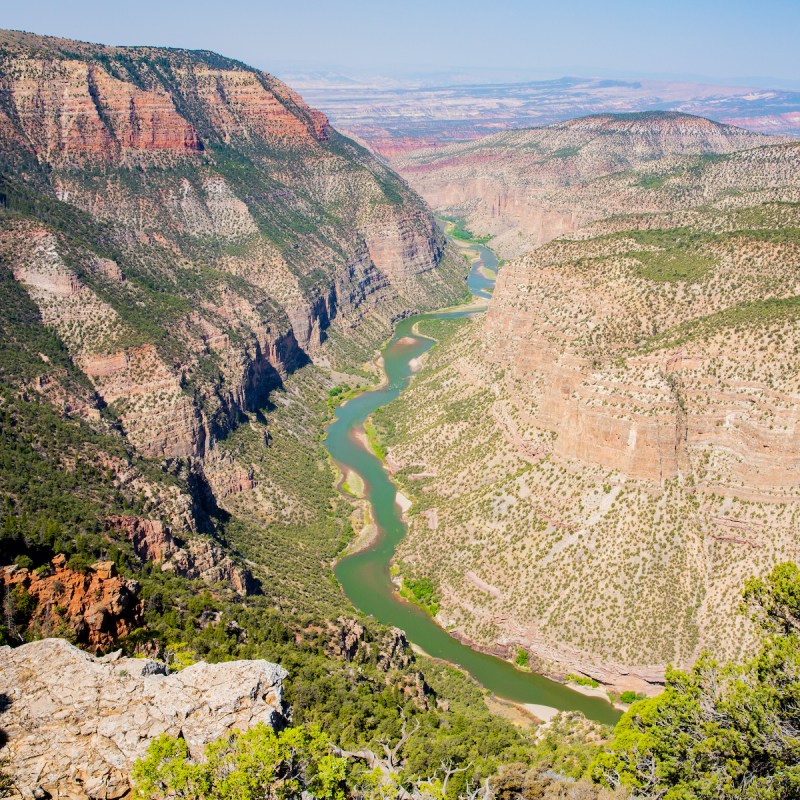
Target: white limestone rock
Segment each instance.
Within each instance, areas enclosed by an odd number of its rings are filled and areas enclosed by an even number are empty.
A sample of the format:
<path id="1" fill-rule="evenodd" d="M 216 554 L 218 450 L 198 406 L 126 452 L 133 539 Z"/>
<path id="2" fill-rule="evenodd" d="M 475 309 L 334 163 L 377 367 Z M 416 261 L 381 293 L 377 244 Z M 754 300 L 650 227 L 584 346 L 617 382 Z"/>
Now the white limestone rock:
<path id="1" fill-rule="evenodd" d="M 129 775 L 134 761 L 144 754 L 151 739 L 163 733 L 183 736 L 193 756 L 199 756 L 205 744 L 236 728 L 244 730 L 262 721 L 274 727 L 283 717 L 283 681 L 288 674 L 281 666 L 262 660 L 207 664 L 202 662 L 170 675 L 162 663 L 147 659 L 125 658 L 116 653 L 98 659 L 61 639 L 45 639 L 16 648 L 0 647 L 0 725 L 7 743 L 0 753 L 10 758 L 10 770 L 24 798 L 52 796 L 53 800 L 114 800 L 125 797 L 130 790 Z"/>

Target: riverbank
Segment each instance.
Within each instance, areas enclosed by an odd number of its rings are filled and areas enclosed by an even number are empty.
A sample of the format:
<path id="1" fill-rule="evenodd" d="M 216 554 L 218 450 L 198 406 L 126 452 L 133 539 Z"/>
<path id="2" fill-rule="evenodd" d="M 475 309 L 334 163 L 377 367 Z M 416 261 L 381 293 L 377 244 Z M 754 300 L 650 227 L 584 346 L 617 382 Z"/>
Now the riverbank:
<path id="1" fill-rule="evenodd" d="M 398 396 L 413 378 L 415 366 L 436 343 L 431 337 L 420 334 L 419 324 L 427 319 L 468 316 L 485 308 L 489 293 L 483 291 L 487 281 L 478 272 L 479 263 L 471 271 L 469 284 L 480 299 L 446 312 L 435 312 L 408 317 L 398 322 L 394 334 L 382 351 L 384 378 L 378 388 L 361 393 L 336 409 L 334 419 L 327 428 L 325 446 L 340 468 L 353 470 L 361 476 L 365 489 L 365 501 L 370 505 L 375 528 L 364 526 L 357 537 L 358 553 L 348 548 L 348 555 L 339 559 L 334 568 L 337 579 L 354 605 L 384 623 L 404 630 L 410 642 L 433 657 L 463 669 L 490 693 L 509 703 L 581 711 L 592 719 L 609 724 L 616 722 L 618 715 L 605 700 L 586 697 L 539 674 L 522 672 L 505 660 L 473 650 L 453 637 L 420 608 L 399 598 L 392 583 L 389 568 L 395 548 L 406 534 L 405 516 L 411 511 L 409 497 L 391 480 L 381 442 L 373 442 L 364 430 L 372 414 Z M 494 265 L 496 261 L 490 251 L 481 247 L 482 259 Z"/>

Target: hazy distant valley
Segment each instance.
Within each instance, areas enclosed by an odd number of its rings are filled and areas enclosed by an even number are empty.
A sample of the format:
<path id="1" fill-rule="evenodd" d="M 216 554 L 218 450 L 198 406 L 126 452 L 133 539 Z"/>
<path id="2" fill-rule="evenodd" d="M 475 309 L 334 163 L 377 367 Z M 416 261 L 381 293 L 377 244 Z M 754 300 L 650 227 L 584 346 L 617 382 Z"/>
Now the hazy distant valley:
<path id="1" fill-rule="evenodd" d="M 441 76 L 439 84 L 415 79 L 348 78 L 338 75 L 290 74 L 290 81 L 309 102 L 325 110 L 339 128 L 358 138 L 389 159 L 402 152 L 428 146 L 439 146 L 489 135 L 504 130 L 545 125 L 595 113 L 670 110 L 704 116 L 762 133 L 800 135 L 800 91 L 789 89 L 717 85 L 675 80 L 627 80 L 573 77 L 538 81 L 515 82 L 471 81 L 458 75 Z"/>

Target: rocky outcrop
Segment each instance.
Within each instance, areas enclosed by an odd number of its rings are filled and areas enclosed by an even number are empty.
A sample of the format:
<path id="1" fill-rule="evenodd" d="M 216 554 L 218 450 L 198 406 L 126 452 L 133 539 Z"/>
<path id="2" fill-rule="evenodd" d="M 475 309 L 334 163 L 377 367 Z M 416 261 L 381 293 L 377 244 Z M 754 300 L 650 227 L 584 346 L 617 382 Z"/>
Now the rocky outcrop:
<path id="1" fill-rule="evenodd" d="M 409 667 L 414 661 L 410 651 L 410 645 L 403 630 L 396 628 L 391 628 L 383 639 L 378 653 L 377 664 L 383 671 L 396 670 L 403 670 Z"/>
<path id="2" fill-rule="evenodd" d="M 120 638 L 125 636 L 142 623 L 142 607 L 137 595 L 139 588 L 137 582 L 120 577 L 113 562 L 97 562 L 83 572 L 68 568 L 64 555 L 57 555 L 52 561 L 51 568 L 35 571 L 14 566 L 0 567 L 0 581 L 7 605 L 16 592 L 24 592 L 35 602 L 30 611 L 28 627 L 47 636 L 67 631 L 81 645 L 95 652 L 107 650 Z"/>
<path id="3" fill-rule="evenodd" d="M 328 629 L 329 636 L 326 649 L 330 654 L 350 662 L 356 662 L 366 659 L 375 658 L 379 667 L 385 672 L 407 669 L 413 662 L 413 658 L 407 638 L 402 630 L 395 628 L 389 629 L 380 641 L 371 641 L 367 634 L 367 630 L 363 624 L 355 619 L 340 616 L 336 624 L 329 622 Z"/>
<path id="4" fill-rule="evenodd" d="M 335 624 L 329 623 L 327 629 L 327 640 L 325 649 L 328 654 L 352 663 L 357 663 L 367 660 L 373 660 L 381 671 L 386 674 L 386 683 L 404 694 L 422 709 L 428 709 L 436 700 L 436 696 L 421 673 L 413 670 L 414 657 L 405 634 L 401 629 L 392 628 L 385 632 L 379 640 L 371 640 L 363 624 L 356 619 L 340 617 Z"/>
<path id="5" fill-rule="evenodd" d="M 194 537 L 187 542 L 185 548 L 175 552 L 171 559 L 162 565 L 162 569 L 174 572 L 186 578 L 199 578 L 211 586 L 219 585 L 231 587 L 240 596 L 256 593 L 258 585 L 249 571 L 235 564 L 222 548 L 203 537 Z"/>
<path id="6" fill-rule="evenodd" d="M 329 628 L 331 635 L 328 644 L 329 653 L 352 663 L 359 655 L 362 659 L 370 654 L 371 648 L 366 639 L 366 629 L 361 623 L 354 619 L 339 617 L 337 625 L 330 624 Z"/>
<path id="7" fill-rule="evenodd" d="M 107 518 L 106 523 L 114 533 L 114 538 L 121 536 L 128 540 L 132 545 L 137 556 L 144 561 L 162 564 L 172 557 L 179 548 L 177 543 L 163 522 L 131 516 L 116 515 Z"/>
<path id="8" fill-rule="evenodd" d="M 238 661 L 212 665 L 199 663 L 171 675 L 162 663 L 147 659 L 121 658 L 118 653 L 98 659 L 59 639 L 46 639 L 13 649 L 0 648 L 0 691 L 3 701 L 0 723 L 7 741 L 1 752 L 9 757 L 12 776 L 24 798 L 50 797 L 54 800 L 112 800 L 129 796 L 132 763 L 144 754 L 150 741 L 163 733 L 184 738 L 193 757 L 200 757 L 204 746 L 235 728 L 243 730 L 262 722 L 274 727 L 284 718 L 283 682 L 288 673 L 279 666 L 265 661 Z"/>
<path id="9" fill-rule="evenodd" d="M 111 516 L 106 521 L 115 538 L 121 535 L 131 543 L 137 556 L 144 561 L 160 564 L 162 571 L 171 572 L 189 579 L 201 579 L 210 586 L 227 586 L 241 596 L 252 594 L 259 588 L 250 571 L 236 564 L 220 546 L 201 536 L 194 536 L 181 543 L 173 537 L 168 527 L 160 521 L 128 516 Z"/>

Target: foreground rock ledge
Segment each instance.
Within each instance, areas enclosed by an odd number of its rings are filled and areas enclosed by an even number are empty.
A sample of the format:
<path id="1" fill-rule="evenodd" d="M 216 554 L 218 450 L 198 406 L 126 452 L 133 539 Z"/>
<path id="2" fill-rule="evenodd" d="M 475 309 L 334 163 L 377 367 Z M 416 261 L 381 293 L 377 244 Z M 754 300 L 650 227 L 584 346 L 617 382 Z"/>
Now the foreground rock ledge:
<path id="1" fill-rule="evenodd" d="M 266 661 L 238 661 L 216 664 L 199 663 L 169 676 L 160 661 L 121 657 L 116 653 L 98 659 L 61 639 L 45 639 L 16 648 L 0 647 L 0 727 L 7 744 L 0 752 L 10 758 L 10 770 L 24 798 L 51 796 L 55 800 L 95 798 L 106 800 L 125 797 L 130 790 L 129 775 L 134 761 L 144 754 L 151 739 L 163 733 L 184 736 L 192 755 L 198 756 L 204 745 L 232 728 L 245 729 L 261 721 L 275 727 L 282 717 L 284 668 Z"/>

